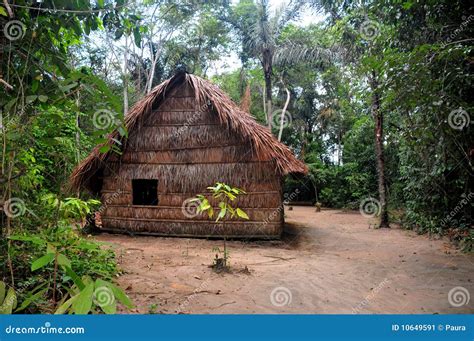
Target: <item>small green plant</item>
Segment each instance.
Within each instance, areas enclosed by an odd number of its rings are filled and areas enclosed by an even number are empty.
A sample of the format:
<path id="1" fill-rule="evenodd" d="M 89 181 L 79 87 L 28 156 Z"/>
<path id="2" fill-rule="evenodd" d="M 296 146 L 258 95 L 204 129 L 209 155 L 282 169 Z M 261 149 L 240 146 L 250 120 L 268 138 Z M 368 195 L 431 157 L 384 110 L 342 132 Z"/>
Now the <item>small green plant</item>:
<path id="1" fill-rule="evenodd" d="M 200 194 L 190 201 L 199 202 L 198 212 L 207 212 L 209 218 L 215 218 L 215 222 L 222 222 L 224 234 L 224 247 L 222 251 L 217 247 L 212 250 L 218 252 L 215 257 L 213 268 L 218 271 L 228 269 L 228 265 L 229 253 L 226 246 L 225 225 L 225 220 L 238 219 L 244 219 L 248 221 L 249 217 L 245 211 L 240 208 L 232 204 L 238 196 L 247 194 L 244 190 L 234 187 L 232 187 L 224 183 L 218 182 L 214 185 L 206 188 L 212 193 L 213 202 L 217 202 L 217 206 L 213 207 L 210 202 L 204 194 Z M 222 253 L 222 257 L 218 256 Z"/>
<path id="2" fill-rule="evenodd" d="M 154 303 L 152 304 L 150 304 L 148 308 L 148 313 L 151 314 L 157 314 L 157 312 L 158 304 Z"/>

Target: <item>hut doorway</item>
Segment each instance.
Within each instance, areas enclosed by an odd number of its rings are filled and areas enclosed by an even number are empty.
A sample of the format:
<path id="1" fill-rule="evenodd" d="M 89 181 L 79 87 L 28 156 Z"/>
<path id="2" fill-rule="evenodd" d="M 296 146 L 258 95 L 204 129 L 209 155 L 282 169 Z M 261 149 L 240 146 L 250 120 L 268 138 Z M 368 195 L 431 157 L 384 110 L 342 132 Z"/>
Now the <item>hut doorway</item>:
<path id="1" fill-rule="evenodd" d="M 133 205 L 137 205 L 156 206 L 158 205 L 158 180 L 152 179 L 133 179 L 132 182 L 133 201 Z"/>

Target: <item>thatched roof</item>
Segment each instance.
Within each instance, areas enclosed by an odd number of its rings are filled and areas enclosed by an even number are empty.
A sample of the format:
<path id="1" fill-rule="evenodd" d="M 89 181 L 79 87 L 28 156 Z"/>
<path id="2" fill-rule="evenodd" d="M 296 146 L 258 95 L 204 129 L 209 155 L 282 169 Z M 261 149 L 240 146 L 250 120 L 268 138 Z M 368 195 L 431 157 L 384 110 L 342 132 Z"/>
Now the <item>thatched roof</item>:
<path id="1" fill-rule="evenodd" d="M 176 75 L 157 86 L 141 100 L 135 104 L 125 117 L 125 124 L 129 132 L 133 131 L 148 114 L 157 109 L 160 104 L 172 90 L 186 82 L 194 89 L 195 97 L 199 103 L 209 103 L 216 113 L 221 124 L 240 135 L 245 141 L 249 141 L 258 160 L 275 160 L 277 174 L 284 175 L 291 173 L 299 173 L 306 174 L 308 170 L 305 164 L 296 158 L 287 146 L 277 140 L 267 128 L 261 125 L 248 113 L 243 111 L 217 86 L 197 76 L 182 72 Z M 112 151 L 101 153 L 99 146 L 94 148 L 90 155 L 85 158 L 73 171 L 70 178 L 72 187 L 78 189 L 85 188 L 97 190 L 96 175 L 107 166 L 107 158 Z M 108 144 L 113 144 L 115 139 L 120 139 L 119 133 L 115 131 L 109 135 Z"/>

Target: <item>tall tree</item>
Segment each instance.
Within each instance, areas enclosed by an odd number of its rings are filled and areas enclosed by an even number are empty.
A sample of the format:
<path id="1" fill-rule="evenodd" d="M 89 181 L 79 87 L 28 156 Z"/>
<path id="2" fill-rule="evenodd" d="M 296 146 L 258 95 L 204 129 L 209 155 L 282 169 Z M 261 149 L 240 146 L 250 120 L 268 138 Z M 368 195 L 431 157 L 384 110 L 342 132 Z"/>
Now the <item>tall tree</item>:
<path id="1" fill-rule="evenodd" d="M 271 130 L 272 102 L 273 81 L 272 83 L 274 56 L 279 47 L 279 41 L 280 35 L 285 26 L 293 19 L 297 17 L 300 9 L 302 5 L 302 1 L 291 1 L 272 12 L 268 0 L 260 0 L 255 4 L 246 1 L 241 1 L 238 6 L 246 6 L 247 9 L 253 9 L 256 15 L 251 15 L 249 18 L 253 20 L 245 25 L 234 23 L 242 18 L 238 16 L 233 18 L 234 27 L 237 27 L 245 38 L 243 49 L 249 56 L 258 58 L 260 62 L 264 75 L 265 89 L 265 111 L 268 126 Z M 234 8 L 234 12 L 246 14 L 249 11 L 239 12 Z"/>
<path id="2" fill-rule="evenodd" d="M 369 77 L 369 81 L 372 93 L 371 102 L 371 111 L 374 121 L 375 150 L 376 154 L 378 190 L 380 205 L 380 216 L 379 227 L 383 228 L 385 227 L 389 227 L 387 200 L 387 190 L 385 174 L 384 147 L 384 132 L 383 128 L 384 120 L 384 116 L 381 110 L 379 90 L 380 91 L 376 72 L 374 70 Z"/>

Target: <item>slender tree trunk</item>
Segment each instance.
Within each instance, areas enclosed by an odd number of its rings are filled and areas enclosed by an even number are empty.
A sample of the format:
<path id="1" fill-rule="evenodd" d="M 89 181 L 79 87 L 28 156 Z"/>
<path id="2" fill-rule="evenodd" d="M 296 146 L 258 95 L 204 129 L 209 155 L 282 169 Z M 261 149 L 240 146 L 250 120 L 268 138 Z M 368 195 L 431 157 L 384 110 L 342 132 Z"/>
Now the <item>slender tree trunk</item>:
<path id="1" fill-rule="evenodd" d="M 129 50 L 128 41 L 128 36 L 125 36 L 125 44 L 124 57 L 123 78 L 123 103 L 124 117 L 125 117 L 128 111 L 128 54 Z"/>
<path id="2" fill-rule="evenodd" d="M 291 95 L 291 94 L 287 87 L 285 86 L 284 85 L 287 96 L 285 103 L 285 104 L 281 113 L 280 122 L 280 127 L 278 137 L 278 141 L 281 141 L 282 133 L 283 133 L 284 119 L 286 111 L 290 101 Z"/>
<path id="3" fill-rule="evenodd" d="M 265 85 L 266 108 L 267 126 L 271 131 L 272 123 L 272 78 L 271 80 L 272 74 L 272 56 L 269 50 L 265 50 L 263 53 L 263 60 L 262 64 L 264 73 Z"/>
<path id="4" fill-rule="evenodd" d="M 301 148 L 301 160 L 304 160 L 306 149 L 307 142 L 305 129 L 303 126 L 301 129 L 301 141 L 302 139 Z"/>
<path id="5" fill-rule="evenodd" d="M 270 130 L 272 126 L 271 122 L 272 118 L 272 104 L 271 81 L 271 77 L 266 74 L 265 75 L 265 81 L 266 101 L 266 109 L 267 125 Z"/>
<path id="6" fill-rule="evenodd" d="M 383 142 L 384 138 L 383 131 L 383 114 L 380 109 L 380 99 L 377 76 L 374 70 L 372 72 L 370 82 L 372 93 L 372 103 L 371 110 L 375 125 L 375 147 L 377 163 L 378 183 L 378 187 L 380 206 L 380 221 L 379 228 L 386 228 L 390 227 L 389 225 L 387 204 L 385 171 L 384 154 L 384 149 Z"/>
<path id="7" fill-rule="evenodd" d="M 76 95 L 76 132 L 75 136 L 76 148 L 76 164 L 78 164 L 80 160 L 80 113 L 80 92 L 78 91 Z"/>
<path id="8" fill-rule="evenodd" d="M 79 164 L 81 156 L 80 151 L 80 147 L 81 143 L 80 138 L 80 91 L 78 91 L 76 95 L 76 132 L 75 136 L 76 148 L 76 164 Z M 80 194 L 80 190 L 78 188 L 77 190 L 76 195 L 79 199 Z"/>
<path id="9" fill-rule="evenodd" d="M 14 17 L 14 15 L 13 11 L 10 6 L 7 0 L 3 0 L 3 4 L 5 7 L 7 11 L 9 17 L 12 18 Z"/>
<path id="10" fill-rule="evenodd" d="M 241 96 L 240 107 L 244 112 L 250 113 L 251 103 L 251 95 L 250 84 L 247 84 L 245 91 L 242 97 Z"/>
<path id="11" fill-rule="evenodd" d="M 154 75 L 155 75 L 156 65 L 160 54 L 158 49 L 154 55 L 153 52 L 153 45 L 151 41 L 150 42 L 150 51 L 153 57 L 152 59 L 152 63 L 148 79 L 147 78 L 146 91 L 147 94 L 151 92 L 153 83 Z"/>
<path id="12" fill-rule="evenodd" d="M 9 165 L 6 196 L 7 201 L 12 199 L 12 192 L 11 183 L 13 167 L 14 167 L 15 152 L 11 152 L 11 161 Z M 7 244 L 7 262 L 10 273 L 11 287 L 15 287 L 14 273 L 10 250 L 11 248 L 11 239 L 8 239 Z M 6 214 L 7 218 L 6 223 L 6 239 L 12 234 L 11 223 L 11 216 L 8 214 Z"/>
<path id="13" fill-rule="evenodd" d="M 342 151 L 342 134 L 340 129 L 338 132 L 338 140 L 337 161 L 337 165 L 339 166 L 341 165 Z"/>

